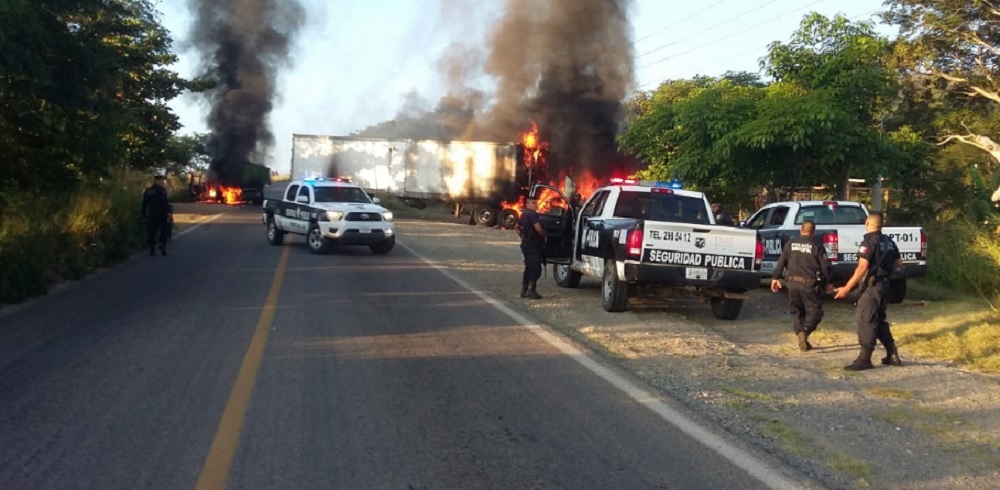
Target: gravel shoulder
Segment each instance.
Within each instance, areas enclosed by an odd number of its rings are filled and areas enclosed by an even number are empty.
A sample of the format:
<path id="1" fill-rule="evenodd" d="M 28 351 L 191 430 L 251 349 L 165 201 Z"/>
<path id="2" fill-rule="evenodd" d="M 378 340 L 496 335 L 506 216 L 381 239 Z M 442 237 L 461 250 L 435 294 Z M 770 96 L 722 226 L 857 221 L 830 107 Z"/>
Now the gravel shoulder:
<path id="1" fill-rule="evenodd" d="M 633 300 L 625 313 L 606 313 L 600 306 L 598 281 L 585 277 L 578 289 L 557 288 L 549 270 L 538 286 L 544 300 L 525 300 L 518 297 L 522 264 L 516 238 L 510 230 L 469 226 L 461 219 L 444 215 L 436 220 L 398 219 L 399 240 L 470 283 L 547 326 L 591 347 L 597 354 L 631 372 L 651 386 L 832 489 L 876 488 L 881 489 L 991 489 L 1000 487 L 1000 376 L 968 370 L 908 355 L 905 342 L 899 343 L 904 365 L 851 374 L 841 369 L 857 355 L 852 303 L 826 301 L 826 318 L 811 340 L 817 349 L 801 354 L 796 348 L 783 293 L 773 294 L 763 288 L 752 292 L 738 321 L 715 321 L 707 304 L 694 299 L 673 299 L 652 295 Z M 889 317 L 898 335 L 926 320 L 930 310 L 923 301 L 890 306 Z"/>

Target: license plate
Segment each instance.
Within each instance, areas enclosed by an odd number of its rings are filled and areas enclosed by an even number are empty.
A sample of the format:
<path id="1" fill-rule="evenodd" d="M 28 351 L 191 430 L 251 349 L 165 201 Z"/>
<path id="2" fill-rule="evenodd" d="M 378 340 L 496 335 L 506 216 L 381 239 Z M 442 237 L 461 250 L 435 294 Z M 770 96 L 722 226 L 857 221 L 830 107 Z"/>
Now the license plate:
<path id="1" fill-rule="evenodd" d="M 707 268 L 686 268 L 685 273 L 687 279 L 702 280 L 708 280 L 708 272 Z"/>
<path id="2" fill-rule="evenodd" d="M 370 233 L 372 232 L 372 228 L 369 226 L 360 226 L 359 228 L 359 232 L 362 233 Z"/>

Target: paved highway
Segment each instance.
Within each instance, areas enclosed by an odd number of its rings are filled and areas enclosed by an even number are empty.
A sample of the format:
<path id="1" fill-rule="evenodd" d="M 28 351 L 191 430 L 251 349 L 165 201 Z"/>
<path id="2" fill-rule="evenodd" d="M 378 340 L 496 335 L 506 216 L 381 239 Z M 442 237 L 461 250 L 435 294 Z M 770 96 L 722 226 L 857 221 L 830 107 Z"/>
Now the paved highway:
<path id="1" fill-rule="evenodd" d="M 236 209 L 177 238 L 168 257 L 141 256 L 34 303 L 0 314 L 0 489 L 576 489 L 751 489 L 784 486 L 791 480 L 724 442 L 710 438 L 706 444 L 689 435 L 701 429 L 668 423 L 662 403 L 652 400 L 622 374 L 576 351 L 543 329 L 524 327 L 525 317 L 452 279 L 401 244 L 388 256 L 374 256 L 365 248 L 346 248 L 327 256 L 310 255 L 300 237 L 279 248 L 266 244 L 258 214 Z"/>

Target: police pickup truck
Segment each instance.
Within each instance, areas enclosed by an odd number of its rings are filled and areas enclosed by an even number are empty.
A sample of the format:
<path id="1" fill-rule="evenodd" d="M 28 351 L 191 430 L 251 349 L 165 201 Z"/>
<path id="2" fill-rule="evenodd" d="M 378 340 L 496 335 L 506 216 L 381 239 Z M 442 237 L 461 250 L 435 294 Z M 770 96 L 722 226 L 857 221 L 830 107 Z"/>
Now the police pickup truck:
<path id="1" fill-rule="evenodd" d="M 378 198 L 373 198 L 362 188 L 344 179 L 310 179 L 290 182 L 280 195 L 265 195 L 262 213 L 262 220 L 266 227 L 266 239 L 273 245 L 281 245 L 286 233 L 304 235 L 310 252 L 320 254 L 329 252 L 334 245 L 359 245 L 368 246 L 374 254 L 387 254 L 393 249 L 395 242 L 393 215 L 389 210 L 380 206 Z"/>
<path id="2" fill-rule="evenodd" d="M 847 282 L 856 268 L 858 261 L 858 250 L 866 230 L 864 223 L 869 213 L 863 204 L 847 201 L 789 201 L 771 203 L 760 209 L 742 225 L 747 228 L 757 230 L 764 244 L 764 259 L 761 271 L 762 276 L 770 277 L 779 258 L 785 242 L 797 236 L 802 222 L 808 219 L 816 223 L 816 239 L 824 244 L 833 269 L 833 277 L 828 279 L 830 283 L 839 286 Z M 904 265 L 893 272 L 890 281 L 890 293 L 886 301 L 898 304 L 904 300 L 906 292 L 906 278 L 926 275 L 927 236 L 921 227 L 883 227 L 882 233 L 890 236 L 897 244 Z"/>
<path id="3" fill-rule="evenodd" d="M 578 287 L 583 275 L 600 278 L 603 308 L 607 311 L 620 312 L 626 309 L 631 290 L 640 286 L 658 286 L 673 294 L 695 295 L 710 301 L 713 314 L 718 319 L 732 320 L 738 317 L 747 290 L 760 287 L 759 270 L 764 251 L 755 231 L 716 225 L 707 200 L 702 193 L 684 190 L 668 183 L 614 179 L 611 185 L 595 190 L 578 212 L 569 206 L 552 206 L 538 217 L 548 236 L 545 253 L 548 261 L 553 264 L 553 275 L 559 287 Z M 565 203 L 565 197 L 555 188 L 536 184 L 531 195 L 555 195 Z"/>

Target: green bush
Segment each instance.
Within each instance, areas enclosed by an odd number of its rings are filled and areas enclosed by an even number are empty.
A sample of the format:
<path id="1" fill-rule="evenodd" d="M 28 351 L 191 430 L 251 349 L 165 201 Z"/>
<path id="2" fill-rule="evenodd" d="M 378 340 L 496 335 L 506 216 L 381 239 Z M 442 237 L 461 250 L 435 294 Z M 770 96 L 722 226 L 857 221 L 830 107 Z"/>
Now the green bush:
<path id="1" fill-rule="evenodd" d="M 29 193 L 5 192 L 5 200 L 0 218 L 0 303 L 20 302 L 28 298 L 45 294 L 52 285 L 61 280 L 82 278 L 97 268 L 115 264 L 131 256 L 142 244 L 143 232 L 139 217 L 142 189 L 146 186 L 145 177 L 128 173 L 85 187 L 70 196 L 49 196 Z"/>
<path id="2" fill-rule="evenodd" d="M 993 301 L 1000 297 L 1000 231 L 981 227 L 962 220 L 954 220 L 946 222 L 932 222 L 924 225 L 928 236 L 928 269 L 926 281 L 946 288 L 976 295 Z"/>

